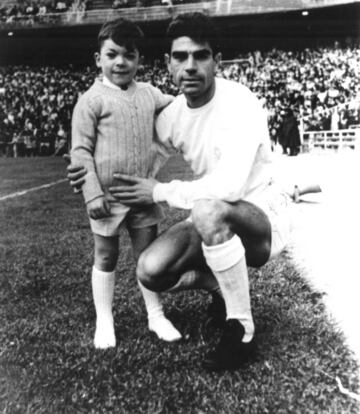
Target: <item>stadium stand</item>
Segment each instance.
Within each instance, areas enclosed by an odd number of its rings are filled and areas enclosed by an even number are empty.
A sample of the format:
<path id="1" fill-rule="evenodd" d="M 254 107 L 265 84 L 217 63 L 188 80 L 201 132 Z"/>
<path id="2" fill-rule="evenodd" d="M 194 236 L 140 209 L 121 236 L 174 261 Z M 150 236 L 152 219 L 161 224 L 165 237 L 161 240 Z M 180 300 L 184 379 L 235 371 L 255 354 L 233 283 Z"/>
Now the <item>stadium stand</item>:
<path id="1" fill-rule="evenodd" d="M 1 6 L 4 7 L 9 8 L 16 4 L 17 4 L 17 0 L 4 0 L 1 2 Z"/>
<path id="2" fill-rule="evenodd" d="M 112 8 L 113 2 L 112 0 L 93 0 L 89 9 L 92 10 L 108 9 Z M 125 2 L 121 2 L 121 3 L 125 5 Z"/>
<path id="3" fill-rule="evenodd" d="M 312 131 L 304 132 L 302 137 L 303 147 L 303 152 L 312 152 L 315 150 L 332 150 L 357 149 L 360 142 L 360 128 L 353 128 L 349 129 L 335 131 Z"/>
<path id="4" fill-rule="evenodd" d="M 5 0 L 0 7 L 0 13 L 1 21 L 10 24 L 15 22 L 29 26 L 29 16 L 35 16 L 39 17 L 31 22 L 34 26 L 41 21 L 47 22 L 53 13 L 62 13 L 86 10 L 93 12 L 88 16 L 93 20 L 98 20 L 103 18 L 102 11 L 107 11 L 113 9 L 119 10 L 126 8 L 140 8 L 159 6 L 165 6 L 182 5 L 188 3 L 196 3 L 201 0 L 46 0 L 31 0 L 27 1 L 19 0 Z M 75 20 L 74 23 L 80 23 Z"/>
<path id="5" fill-rule="evenodd" d="M 276 142 L 282 122 L 285 108 L 292 107 L 301 120 L 302 132 L 312 131 L 305 136 L 306 148 L 320 148 L 322 144 L 321 139 L 329 137 L 322 148 L 341 148 L 348 143 L 350 147 L 354 147 L 358 129 L 348 133 L 350 126 L 360 126 L 360 47 L 342 49 L 336 45 L 332 48 L 306 49 L 298 52 L 290 51 L 272 50 L 268 52 L 257 51 L 239 55 L 237 62 L 227 62 L 220 67 L 218 76 L 238 81 L 246 85 L 256 93 L 262 101 L 269 114 L 269 128 L 271 139 Z M 37 154 L 45 155 L 59 153 L 59 143 L 70 138 L 70 126 L 72 110 L 80 94 L 90 86 L 96 75 L 95 71 L 90 67 L 78 69 L 69 66 L 65 68 L 47 66 L 43 67 L 10 66 L 0 70 L 0 123 L 1 151 L 3 155 L 14 156 Z M 171 83 L 165 66 L 157 60 L 142 67 L 138 75 L 138 80 L 150 82 L 165 92 L 175 95 L 179 92 Z M 314 131 L 327 131 L 331 129 L 334 134 L 315 134 Z"/>
<path id="6" fill-rule="evenodd" d="M 84 24 L 99 23 L 110 16 L 108 11 L 131 9 L 125 16 L 138 21 L 151 20 L 166 20 L 170 16 L 164 9 L 168 9 L 171 15 L 185 11 L 202 11 L 217 16 L 229 16 L 252 15 L 312 9 L 313 10 L 331 6 L 351 4 L 356 4 L 359 0 L 286 0 L 238 0 L 27 0 L 4 0 L 8 3 L 2 3 L 0 9 L 0 22 L 17 27 L 23 25 L 27 27 L 54 23 L 53 13 L 63 12 L 61 17 L 56 20 L 56 24 Z M 76 19 L 70 19 L 63 13 L 85 10 L 89 12 Z M 28 19 L 31 14 L 38 17 L 36 19 Z M 25 12 L 29 6 L 32 12 Z M 138 9 L 154 9 L 139 11 Z"/>
<path id="7" fill-rule="evenodd" d="M 150 37 L 147 54 L 155 59 L 164 54 L 163 31 L 173 12 L 202 10 L 208 5 L 207 12 L 215 15 L 222 32 L 222 49 L 226 57 L 217 75 L 244 83 L 258 95 L 269 114 L 269 130 L 272 141 L 276 143 L 286 107 L 292 107 L 299 121 L 304 140 L 304 148 L 342 148 L 345 144 L 354 147 L 360 124 L 360 56 L 357 14 L 360 2 L 353 8 L 354 1 L 346 1 L 344 6 L 325 8 L 321 7 L 342 3 L 338 0 L 290 0 L 286 2 L 278 0 L 168 0 L 120 0 L 120 10 L 113 10 L 114 0 L 33 0 L 33 5 L 46 5 L 46 12 L 42 17 L 30 15 L 26 16 L 28 27 L 21 29 L 22 19 L 6 23 L 0 35 L 0 48 L 2 52 L 0 67 L 0 154 L 11 156 L 61 153 L 64 149 L 63 143 L 70 140 L 70 124 L 72 109 L 78 97 L 93 81 L 96 75 L 95 70 L 88 67 L 93 51 L 93 37 L 101 21 L 120 15 L 143 22 L 145 30 Z M 165 67 L 157 59 L 139 71 L 139 79 L 150 82 L 166 92 L 176 95 L 178 91 L 171 83 Z M 319 13 L 311 12 L 311 19 L 303 18 L 300 12 L 304 6 L 319 9 Z M 0 6 L 11 8 L 21 0 L 5 0 Z M 68 9 L 65 13 L 52 11 L 60 3 L 64 3 Z M 318 40 L 307 45 L 309 38 Z M 334 35 L 329 36 L 329 25 Z M 77 64 L 76 68 L 67 63 Z M 326 135 L 329 130 L 333 135 Z"/>

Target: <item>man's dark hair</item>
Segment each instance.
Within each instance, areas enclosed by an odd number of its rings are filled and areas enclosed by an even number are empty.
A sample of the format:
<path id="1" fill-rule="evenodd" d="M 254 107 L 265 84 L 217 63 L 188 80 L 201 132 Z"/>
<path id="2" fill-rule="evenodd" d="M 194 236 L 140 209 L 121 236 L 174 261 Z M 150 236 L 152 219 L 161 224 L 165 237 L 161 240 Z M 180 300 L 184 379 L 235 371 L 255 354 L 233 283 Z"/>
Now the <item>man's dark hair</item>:
<path id="1" fill-rule="evenodd" d="M 177 15 L 173 21 L 169 25 L 166 34 L 166 36 L 169 42 L 169 48 L 171 49 L 172 41 L 177 38 L 185 36 L 201 43 L 208 42 L 212 50 L 214 55 L 219 52 L 218 37 L 217 29 L 212 19 L 204 14 L 199 12 L 194 12 L 192 13 L 185 13 Z"/>
<path id="2" fill-rule="evenodd" d="M 133 22 L 129 20 L 122 18 L 118 18 L 118 19 L 105 22 L 102 26 L 99 32 L 98 37 L 98 49 L 100 50 L 105 40 L 110 39 L 115 43 L 120 46 L 126 47 L 127 50 L 132 51 L 136 50 L 136 49 L 140 51 L 143 44 L 144 39 L 144 35 L 140 27 Z"/>

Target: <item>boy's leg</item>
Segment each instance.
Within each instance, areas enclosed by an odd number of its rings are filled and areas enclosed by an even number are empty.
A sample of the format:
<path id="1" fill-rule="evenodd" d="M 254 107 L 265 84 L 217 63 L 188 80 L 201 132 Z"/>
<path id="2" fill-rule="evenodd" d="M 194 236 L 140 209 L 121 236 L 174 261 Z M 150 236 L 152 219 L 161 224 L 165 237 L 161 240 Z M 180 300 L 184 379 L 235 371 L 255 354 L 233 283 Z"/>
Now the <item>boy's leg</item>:
<path id="1" fill-rule="evenodd" d="M 164 315 L 161 297 L 159 293 L 151 291 L 144 287 L 138 279 L 138 284 L 144 300 L 148 317 L 149 329 L 157 334 L 159 338 L 169 342 L 172 342 L 181 339 L 181 334 Z M 157 237 L 157 225 L 140 228 L 134 228 L 128 227 L 129 233 L 132 243 L 135 261 L 137 261 L 142 251 L 151 244 L 151 242 Z"/>
<path id="2" fill-rule="evenodd" d="M 105 237 L 100 235 L 94 234 L 95 250 L 95 258 L 92 273 L 92 287 L 93 297 L 96 313 L 96 329 L 94 339 L 94 344 L 96 348 L 105 349 L 109 347 L 114 347 L 116 343 L 112 310 L 112 306 L 114 293 L 115 279 L 115 268 L 117 263 L 119 243 L 118 236 L 112 237 Z"/>

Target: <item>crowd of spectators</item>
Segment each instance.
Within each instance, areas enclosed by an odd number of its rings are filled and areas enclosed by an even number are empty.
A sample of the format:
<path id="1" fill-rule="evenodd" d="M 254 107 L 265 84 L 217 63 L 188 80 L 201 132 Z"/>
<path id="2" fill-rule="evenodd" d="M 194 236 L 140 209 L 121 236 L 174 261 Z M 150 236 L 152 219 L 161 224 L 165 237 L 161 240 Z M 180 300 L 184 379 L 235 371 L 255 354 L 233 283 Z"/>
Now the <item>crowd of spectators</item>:
<path id="1" fill-rule="evenodd" d="M 44 16 L 67 12 L 84 12 L 93 8 L 93 0 L 17 0 L 9 5 L 0 6 L 0 22 L 11 23 L 20 20 L 24 23 L 33 24 Z M 114 9 L 159 6 L 169 6 L 200 2 L 202 0 L 112 0 L 108 5 L 109 7 Z"/>
<path id="2" fill-rule="evenodd" d="M 345 129 L 351 126 L 360 124 L 359 113 L 360 85 L 360 51 L 359 47 L 340 48 L 336 41 L 334 47 L 328 48 L 307 49 L 300 51 L 283 51 L 275 49 L 267 53 L 254 52 L 242 57 L 247 59 L 248 64 L 232 64 L 222 69 L 220 75 L 240 82 L 246 85 L 262 99 L 269 113 L 269 121 L 271 137 L 275 140 L 282 123 L 283 116 L 286 108 L 292 107 L 296 117 L 302 121 L 301 129 L 309 131 Z"/>
<path id="3" fill-rule="evenodd" d="M 91 6 L 91 0 L 19 0 L 8 6 L 0 6 L 0 22 L 11 23 L 15 22 L 19 20 L 23 21 L 24 23 L 33 24 L 44 16 L 67 12 L 79 12 L 88 10 Z"/>
<path id="4" fill-rule="evenodd" d="M 94 78 L 94 72 L 89 68 L 79 71 L 70 66 L 66 68 L 43 67 L 39 68 L 21 67 L 14 67 L 2 68 L 0 76 L 0 140 L 2 153 L 15 156 L 28 155 L 47 155 L 61 152 L 64 148 L 64 141 L 68 143 L 72 111 L 80 93 L 89 87 Z"/>
<path id="5" fill-rule="evenodd" d="M 274 50 L 267 52 L 253 52 L 237 56 L 238 62 L 223 65 L 219 68 L 218 75 L 245 84 L 258 95 L 269 114 L 269 127 L 271 139 L 276 142 L 287 107 L 291 108 L 301 123 L 301 130 L 325 130 L 347 128 L 360 124 L 360 47 L 342 49 L 336 46 L 332 48 L 307 49 L 299 52 Z M 92 83 L 96 75 L 95 69 L 88 67 L 79 69 L 70 66 L 65 68 L 46 67 L 36 68 L 20 66 L 0 68 L 0 154 L 6 154 L 10 156 L 61 154 L 66 151 L 70 136 L 72 110 L 78 98 Z M 179 92 L 171 82 L 164 64 L 158 60 L 141 67 L 138 73 L 138 80 L 149 82 L 158 87 L 164 92 L 175 95 Z"/>

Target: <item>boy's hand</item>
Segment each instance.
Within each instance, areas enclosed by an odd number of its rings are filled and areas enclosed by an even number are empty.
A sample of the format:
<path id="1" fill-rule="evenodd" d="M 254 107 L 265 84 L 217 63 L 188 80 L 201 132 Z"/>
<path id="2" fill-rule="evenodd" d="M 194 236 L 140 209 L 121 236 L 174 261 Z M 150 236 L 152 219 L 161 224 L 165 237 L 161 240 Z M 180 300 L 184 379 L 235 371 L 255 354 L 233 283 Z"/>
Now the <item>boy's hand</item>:
<path id="1" fill-rule="evenodd" d="M 114 187 L 110 187 L 109 190 L 113 197 L 115 198 L 123 204 L 131 206 L 134 205 L 149 205 L 154 203 L 153 196 L 153 189 L 158 182 L 152 178 L 141 178 L 127 175 L 123 174 L 115 173 L 114 178 L 119 180 L 125 182 L 125 184 L 118 186 Z"/>
<path id="2" fill-rule="evenodd" d="M 67 176 L 66 176 L 70 183 L 71 187 L 73 187 L 74 192 L 76 193 L 80 193 L 82 192 L 81 188 L 85 181 L 84 176 L 86 175 L 87 171 L 85 167 L 77 165 L 72 165 L 71 162 L 71 158 L 69 154 L 65 154 L 63 157 L 66 161 L 68 163 L 67 170 Z"/>
<path id="3" fill-rule="evenodd" d="M 109 217 L 110 215 L 110 207 L 109 202 L 104 198 L 106 197 L 99 197 L 91 201 L 86 204 L 87 210 L 87 212 L 90 217 L 95 220 L 102 218 Z"/>

